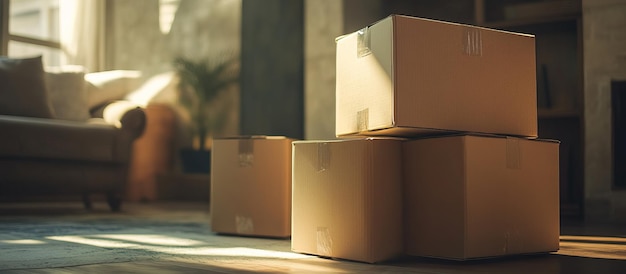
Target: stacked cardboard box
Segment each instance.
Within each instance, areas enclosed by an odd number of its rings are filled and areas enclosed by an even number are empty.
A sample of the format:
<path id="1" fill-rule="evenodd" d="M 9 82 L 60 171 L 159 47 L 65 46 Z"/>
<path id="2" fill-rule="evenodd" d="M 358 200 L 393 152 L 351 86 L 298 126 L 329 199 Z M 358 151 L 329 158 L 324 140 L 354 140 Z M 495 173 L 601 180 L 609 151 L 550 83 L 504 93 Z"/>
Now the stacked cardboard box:
<path id="1" fill-rule="evenodd" d="M 289 237 L 291 233 L 291 146 L 292 139 L 283 137 L 258 136 L 218 139 L 213 141 L 211 166 L 211 193 L 210 197 L 211 223 L 212 230 L 219 233 L 256 236 L 275 237 Z"/>
<path id="2" fill-rule="evenodd" d="M 292 251 L 367 262 L 376 262 L 388 259 L 402 254 L 403 247 L 402 208 L 402 141 L 394 139 L 374 139 L 373 138 L 322 142 L 312 141 L 294 141 L 293 158 L 293 207 L 292 230 Z"/>
<path id="3" fill-rule="evenodd" d="M 535 41 L 533 36 L 519 34 L 463 25 L 403 16 L 391 16 L 357 32 L 340 37 L 337 42 L 336 109 L 336 132 L 337 136 L 364 135 L 411 136 L 446 133 L 461 131 L 537 137 Z"/>
<path id="4" fill-rule="evenodd" d="M 424 19 L 393 15 L 357 32 L 337 38 L 336 134 L 340 137 L 370 136 L 366 138 L 334 141 L 305 141 L 293 143 L 293 192 L 292 249 L 298 252 L 369 262 L 383 261 L 402 254 L 463 260 L 507 255 L 556 251 L 559 243 L 558 142 L 537 140 L 537 123 L 534 36 Z M 381 136 L 402 137 L 406 140 L 377 138 Z"/>
<path id="5" fill-rule="evenodd" d="M 559 246 L 559 224 L 558 143 L 517 138 L 489 137 L 466 135 L 423 139 L 406 142 L 404 148 L 405 252 L 410 255 L 444 258 L 462 260 L 519 254 L 557 251 Z"/>

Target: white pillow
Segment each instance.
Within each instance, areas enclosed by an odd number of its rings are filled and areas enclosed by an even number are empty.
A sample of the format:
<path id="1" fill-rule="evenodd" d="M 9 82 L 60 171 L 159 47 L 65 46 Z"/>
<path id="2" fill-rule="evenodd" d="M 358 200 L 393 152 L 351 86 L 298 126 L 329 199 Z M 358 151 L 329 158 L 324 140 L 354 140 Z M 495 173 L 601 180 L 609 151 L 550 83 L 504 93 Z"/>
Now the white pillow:
<path id="1" fill-rule="evenodd" d="M 113 70 L 109 71 L 97 72 L 86 74 L 84 77 L 87 83 L 87 104 L 90 109 L 108 102 L 122 99 L 131 91 L 135 89 L 140 85 L 142 81 L 141 77 L 142 75 L 140 71 L 128 70 Z"/>
<path id="2" fill-rule="evenodd" d="M 50 67 L 46 68 L 45 79 L 49 97 L 55 114 L 56 119 L 78 121 L 87 121 L 90 117 L 89 111 L 87 106 L 86 85 L 84 78 L 85 72 L 84 68 L 79 66 L 65 66 L 61 67 Z"/>

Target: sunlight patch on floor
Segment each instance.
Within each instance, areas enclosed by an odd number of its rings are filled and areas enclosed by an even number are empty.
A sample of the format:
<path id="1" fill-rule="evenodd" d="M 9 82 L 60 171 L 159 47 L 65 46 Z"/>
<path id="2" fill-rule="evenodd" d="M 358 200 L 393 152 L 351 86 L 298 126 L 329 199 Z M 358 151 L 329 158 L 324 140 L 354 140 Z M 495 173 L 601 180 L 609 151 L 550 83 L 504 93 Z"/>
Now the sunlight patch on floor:
<path id="1" fill-rule="evenodd" d="M 310 258 L 311 256 L 290 252 L 267 250 L 254 248 L 240 247 L 199 247 L 197 248 L 177 248 L 167 249 L 163 248 L 151 249 L 150 250 L 173 254 L 188 255 L 205 255 L 218 256 L 258 258 L 292 259 L 299 259 Z"/>
<path id="2" fill-rule="evenodd" d="M 560 238 L 560 249 L 556 254 L 563 255 L 594 258 L 626 260 L 626 238 L 618 237 L 592 236 L 562 235 Z"/>
<path id="3" fill-rule="evenodd" d="M 208 246 L 209 243 L 188 239 L 179 238 L 162 235 L 120 234 L 118 235 L 94 235 L 72 236 L 50 236 L 45 238 L 52 240 L 62 241 L 99 247 L 108 248 L 114 248 L 137 249 L 175 255 L 217 256 L 234 257 L 262 258 L 285 259 L 295 259 L 310 258 L 314 256 L 290 252 L 269 250 L 255 248 L 241 247 L 218 247 Z"/>
<path id="4" fill-rule="evenodd" d="M 121 240 L 131 242 L 135 242 L 154 245 L 173 246 L 188 246 L 205 245 L 206 243 L 201 241 L 160 235 L 154 235 L 122 234 L 109 234 L 107 235 L 94 235 L 93 237 L 107 238 L 115 240 Z"/>
<path id="5" fill-rule="evenodd" d="M 560 238 L 561 241 L 568 241 L 587 242 L 608 243 L 621 243 L 626 244 L 626 238 L 621 237 L 617 237 L 595 236 L 589 236 L 567 235 L 561 235 Z"/>
<path id="6" fill-rule="evenodd" d="M 321 259 L 317 257 L 313 257 L 305 260 L 286 260 L 272 259 L 252 260 L 244 258 L 234 258 L 226 261 L 222 260 L 201 260 L 177 259 L 172 261 L 178 262 L 200 264 L 210 267 L 213 266 L 225 269 L 231 269 L 235 271 L 234 273 L 256 273 L 346 273 L 405 273 L 400 271 L 387 271 L 375 272 L 369 271 L 365 272 L 364 270 L 373 270 L 372 266 L 368 264 L 353 263 L 347 262 L 342 262 L 326 259 Z"/>
<path id="7" fill-rule="evenodd" d="M 30 239 L 18 239 L 16 240 L 4 240 L 0 241 L 0 242 L 8 244 L 14 244 L 27 245 L 46 244 L 46 242 L 40 240 Z"/>
<path id="8" fill-rule="evenodd" d="M 82 244 L 100 247 L 107 248 L 140 248 L 142 245 L 131 243 L 122 242 L 120 241 L 108 240 L 89 238 L 89 236 L 50 236 L 45 238 L 52 240 L 69 242 L 73 243 Z"/>

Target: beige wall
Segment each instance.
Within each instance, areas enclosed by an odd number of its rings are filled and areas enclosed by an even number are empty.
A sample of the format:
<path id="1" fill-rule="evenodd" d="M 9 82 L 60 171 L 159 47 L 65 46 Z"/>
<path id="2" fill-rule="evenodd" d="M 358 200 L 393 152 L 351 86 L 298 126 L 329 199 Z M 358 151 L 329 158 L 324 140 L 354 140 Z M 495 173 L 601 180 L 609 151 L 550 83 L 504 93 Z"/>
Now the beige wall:
<path id="1" fill-rule="evenodd" d="M 584 58 L 585 154 L 585 188 L 586 218 L 590 221 L 626 221 L 626 195 L 624 191 L 612 190 L 612 177 L 611 112 L 610 84 L 612 80 L 626 80 L 626 15 L 626 0 L 583 0 L 583 39 Z"/>

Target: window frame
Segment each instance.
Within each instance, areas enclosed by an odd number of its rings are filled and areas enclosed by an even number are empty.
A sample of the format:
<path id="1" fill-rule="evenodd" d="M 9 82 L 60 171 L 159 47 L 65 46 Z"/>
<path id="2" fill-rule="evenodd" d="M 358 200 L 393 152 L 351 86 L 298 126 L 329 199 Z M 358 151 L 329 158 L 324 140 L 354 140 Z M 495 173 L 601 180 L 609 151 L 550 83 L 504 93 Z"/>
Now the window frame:
<path id="1" fill-rule="evenodd" d="M 12 34 L 9 32 L 10 12 L 10 0 L 1 0 L 0 9 L 0 54 L 4 56 L 8 56 L 8 46 L 10 41 L 12 41 L 34 45 L 38 46 L 49 47 L 47 48 L 62 50 L 62 46 L 60 42 L 56 41 L 42 39 Z"/>

